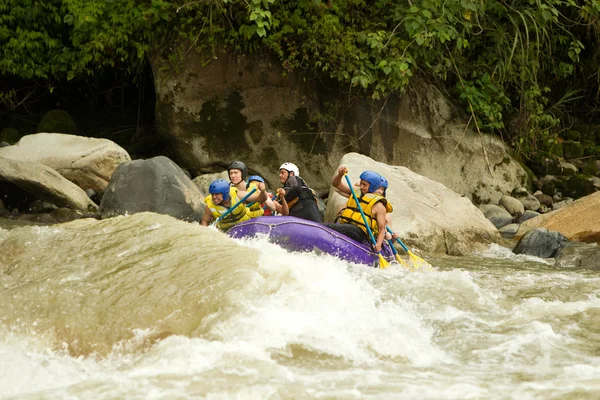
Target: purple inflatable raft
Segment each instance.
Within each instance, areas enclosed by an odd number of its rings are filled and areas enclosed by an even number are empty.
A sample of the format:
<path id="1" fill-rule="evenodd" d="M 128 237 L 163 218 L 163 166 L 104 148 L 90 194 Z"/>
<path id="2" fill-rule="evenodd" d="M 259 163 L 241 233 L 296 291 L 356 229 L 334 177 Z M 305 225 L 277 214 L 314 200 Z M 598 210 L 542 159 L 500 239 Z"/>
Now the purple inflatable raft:
<path id="1" fill-rule="evenodd" d="M 273 216 L 266 216 L 252 219 L 236 225 L 226 233 L 234 238 L 247 238 L 259 235 L 267 235 L 270 241 L 290 251 L 306 252 L 321 251 L 351 262 L 373 266 L 377 266 L 379 262 L 378 256 L 374 253 L 369 245 L 360 243 L 318 223 L 293 217 Z M 393 261 L 394 256 L 389 246 L 385 243 L 382 253 L 386 260 Z"/>

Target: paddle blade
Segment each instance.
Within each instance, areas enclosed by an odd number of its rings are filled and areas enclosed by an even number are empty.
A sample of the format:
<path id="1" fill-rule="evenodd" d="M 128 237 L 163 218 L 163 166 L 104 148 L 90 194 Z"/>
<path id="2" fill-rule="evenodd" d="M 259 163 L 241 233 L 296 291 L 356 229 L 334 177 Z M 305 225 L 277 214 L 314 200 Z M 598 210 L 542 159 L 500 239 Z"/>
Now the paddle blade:
<path id="1" fill-rule="evenodd" d="M 382 253 L 378 253 L 379 257 L 379 267 L 383 269 L 388 267 L 389 265 L 389 264 L 384 258 L 381 254 Z"/>
<path id="2" fill-rule="evenodd" d="M 419 268 L 426 267 L 432 267 L 425 260 L 419 257 L 410 251 L 408 251 L 408 255 L 410 256 L 412 265 L 413 265 L 414 270 L 418 270 Z"/>
<path id="3" fill-rule="evenodd" d="M 401 257 L 397 252 L 395 255 L 395 257 L 398 263 L 400 263 L 404 268 L 411 269 Z"/>

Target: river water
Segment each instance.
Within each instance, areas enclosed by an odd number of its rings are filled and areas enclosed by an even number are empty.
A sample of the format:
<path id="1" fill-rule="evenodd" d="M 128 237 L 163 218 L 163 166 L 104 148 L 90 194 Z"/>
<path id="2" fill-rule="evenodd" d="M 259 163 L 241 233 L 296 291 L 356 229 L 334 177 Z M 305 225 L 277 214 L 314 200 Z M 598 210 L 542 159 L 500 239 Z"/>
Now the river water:
<path id="1" fill-rule="evenodd" d="M 52 226 L 15 226 L 0 220 L 0 399 L 185 399 L 189 398 L 228 399 L 589 399 L 600 398 L 600 277 L 594 271 L 557 269 L 547 260 L 514 255 L 498 245 L 471 257 L 425 257 L 434 268 L 413 273 L 396 266 L 381 270 L 350 264 L 325 255 L 289 253 L 263 239 L 236 241 L 208 228 L 148 212 L 100 221 L 88 219 Z"/>

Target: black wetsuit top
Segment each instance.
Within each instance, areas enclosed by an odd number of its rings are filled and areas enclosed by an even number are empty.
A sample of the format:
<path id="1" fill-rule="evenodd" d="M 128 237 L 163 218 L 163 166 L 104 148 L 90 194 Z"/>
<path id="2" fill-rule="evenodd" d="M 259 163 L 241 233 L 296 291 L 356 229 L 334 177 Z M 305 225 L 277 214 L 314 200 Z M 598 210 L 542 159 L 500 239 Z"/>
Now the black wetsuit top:
<path id="1" fill-rule="evenodd" d="M 284 185 L 284 189 L 286 192 L 285 198 L 288 204 L 292 204 L 289 208 L 289 215 L 300 218 L 320 223 L 322 222 L 317 206 L 316 199 L 311 189 L 306 184 L 300 176 L 290 176 Z"/>

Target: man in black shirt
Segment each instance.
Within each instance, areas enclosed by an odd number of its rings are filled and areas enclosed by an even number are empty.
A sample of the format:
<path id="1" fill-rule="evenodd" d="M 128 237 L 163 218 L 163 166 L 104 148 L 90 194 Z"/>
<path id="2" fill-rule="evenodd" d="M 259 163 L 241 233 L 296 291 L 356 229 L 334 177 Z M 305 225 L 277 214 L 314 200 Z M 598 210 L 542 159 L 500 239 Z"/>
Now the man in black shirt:
<path id="1" fill-rule="evenodd" d="M 302 178 L 299 175 L 299 169 L 295 164 L 287 162 L 280 165 L 279 176 L 280 180 L 286 193 L 285 198 L 288 204 L 289 210 L 289 215 L 300 218 L 320 223 L 322 222 L 317 207 L 317 198 L 313 190 L 309 188 Z"/>

